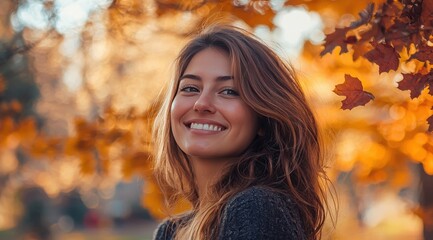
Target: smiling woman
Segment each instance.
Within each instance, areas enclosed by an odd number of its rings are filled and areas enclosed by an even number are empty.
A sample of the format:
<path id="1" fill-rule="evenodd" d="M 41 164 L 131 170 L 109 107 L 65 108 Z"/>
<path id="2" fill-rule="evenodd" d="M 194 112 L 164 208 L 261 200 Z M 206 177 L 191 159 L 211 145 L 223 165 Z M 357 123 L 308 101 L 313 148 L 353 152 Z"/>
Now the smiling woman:
<path id="1" fill-rule="evenodd" d="M 194 38 L 180 53 L 175 74 L 155 121 L 154 131 L 155 147 L 155 175 L 169 203 L 173 203 L 180 196 L 192 202 L 193 210 L 184 214 L 171 217 L 161 224 L 155 233 L 156 239 L 319 239 L 325 216 L 326 201 L 323 180 L 327 180 L 322 163 L 322 153 L 319 133 L 315 118 L 291 69 L 269 48 L 246 31 L 229 26 L 215 26 L 207 29 Z"/>
<path id="2" fill-rule="evenodd" d="M 181 78 L 177 92 L 171 106 L 171 120 L 173 136 L 180 149 L 187 155 L 198 178 L 201 172 L 197 168 L 208 168 L 211 164 L 213 169 L 223 167 L 225 161 L 239 157 L 256 136 L 258 128 L 257 114 L 241 98 L 235 89 L 234 82 L 231 72 L 230 62 L 228 54 L 216 48 L 207 48 L 196 54 L 191 60 Z M 197 183 L 205 183 L 204 180 Z"/>

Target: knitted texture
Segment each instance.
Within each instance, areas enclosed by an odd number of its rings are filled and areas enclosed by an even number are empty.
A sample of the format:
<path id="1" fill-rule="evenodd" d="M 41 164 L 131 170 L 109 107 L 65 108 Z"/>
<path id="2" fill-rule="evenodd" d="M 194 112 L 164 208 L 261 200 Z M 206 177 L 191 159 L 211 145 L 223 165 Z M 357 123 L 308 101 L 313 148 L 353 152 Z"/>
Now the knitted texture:
<path id="1" fill-rule="evenodd" d="M 276 193 L 266 188 L 255 186 L 247 189 L 237 194 L 229 200 L 223 211 L 222 219 L 218 236 L 219 240 L 280 240 L 299 240 L 306 239 L 297 208 L 293 202 L 287 197 L 281 194 Z M 166 220 L 160 225 L 156 231 L 154 240 L 172 240 L 177 226 L 171 220 Z M 191 215 L 185 215 L 183 220 L 186 221 Z"/>

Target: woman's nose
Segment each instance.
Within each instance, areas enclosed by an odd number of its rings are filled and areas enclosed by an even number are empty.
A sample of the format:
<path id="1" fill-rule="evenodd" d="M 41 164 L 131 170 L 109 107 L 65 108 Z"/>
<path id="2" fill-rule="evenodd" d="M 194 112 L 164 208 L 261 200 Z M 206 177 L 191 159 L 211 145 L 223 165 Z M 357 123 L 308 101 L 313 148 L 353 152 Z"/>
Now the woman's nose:
<path id="1" fill-rule="evenodd" d="M 214 105 L 212 96 L 206 93 L 202 93 L 198 98 L 195 103 L 193 107 L 193 110 L 199 112 L 205 112 L 214 113 L 215 111 L 216 110 Z"/>

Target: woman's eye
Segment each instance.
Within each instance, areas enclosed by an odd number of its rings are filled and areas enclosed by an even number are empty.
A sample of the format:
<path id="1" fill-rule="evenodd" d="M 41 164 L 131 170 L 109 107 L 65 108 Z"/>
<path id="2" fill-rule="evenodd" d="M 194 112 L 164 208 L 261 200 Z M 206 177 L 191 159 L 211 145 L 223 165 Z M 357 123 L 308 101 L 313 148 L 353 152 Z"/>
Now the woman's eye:
<path id="1" fill-rule="evenodd" d="M 232 89 L 226 89 L 221 92 L 221 93 L 226 95 L 239 96 L 238 92 Z"/>
<path id="2" fill-rule="evenodd" d="M 183 87 L 179 90 L 182 92 L 199 92 L 198 88 L 190 86 L 186 86 L 184 87 Z"/>

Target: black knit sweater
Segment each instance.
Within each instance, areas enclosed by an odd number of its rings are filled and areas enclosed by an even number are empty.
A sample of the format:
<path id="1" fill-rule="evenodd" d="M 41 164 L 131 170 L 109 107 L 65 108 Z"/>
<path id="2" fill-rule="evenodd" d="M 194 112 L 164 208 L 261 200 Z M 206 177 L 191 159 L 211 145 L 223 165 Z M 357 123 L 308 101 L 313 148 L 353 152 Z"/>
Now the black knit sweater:
<path id="1" fill-rule="evenodd" d="M 217 239 L 224 240 L 271 240 L 275 239 L 288 240 L 299 240 L 306 239 L 297 208 L 293 202 L 288 198 L 281 194 L 276 193 L 266 188 L 255 186 L 247 189 L 237 194 L 229 200 L 223 211 L 223 214 Z M 155 233 L 154 240 L 171 240 L 176 230 L 176 224 L 169 220 L 167 220 L 160 224 Z M 185 221 L 191 216 L 187 214 L 183 218 Z"/>

